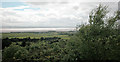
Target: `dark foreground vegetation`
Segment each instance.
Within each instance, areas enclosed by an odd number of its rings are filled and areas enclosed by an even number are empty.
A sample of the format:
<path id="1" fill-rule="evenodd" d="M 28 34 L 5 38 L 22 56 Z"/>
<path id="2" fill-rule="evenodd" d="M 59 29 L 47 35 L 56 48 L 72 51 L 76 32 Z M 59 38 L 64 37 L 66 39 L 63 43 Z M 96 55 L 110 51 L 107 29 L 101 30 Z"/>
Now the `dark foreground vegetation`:
<path id="1" fill-rule="evenodd" d="M 120 31 L 119 26 L 117 23 L 120 18 L 119 16 L 120 12 L 116 12 L 116 13 L 114 16 L 107 18 L 106 15 L 108 11 L 107 12 L 106 7 L 102 7 L 101 4 L 99 7 L 92 11 L 90 15 L 89 16 L 89 24 L 86 25 L 82 25 L 78 27 L 77 32 L 73 35 L 67 36 L 71 39 L 66 39 L 59 37 L 42 37 L 38 39 L 26 38 L 21 39 L 19 38 L 7 38 L 3 39 L 3 62 L 41 62 L 76 62 L 82 60 L 86 60 L 90 61 L 97 60 L 103 61 L 102 62 L 107 60 L 118 61 L 120 60 Z"/>

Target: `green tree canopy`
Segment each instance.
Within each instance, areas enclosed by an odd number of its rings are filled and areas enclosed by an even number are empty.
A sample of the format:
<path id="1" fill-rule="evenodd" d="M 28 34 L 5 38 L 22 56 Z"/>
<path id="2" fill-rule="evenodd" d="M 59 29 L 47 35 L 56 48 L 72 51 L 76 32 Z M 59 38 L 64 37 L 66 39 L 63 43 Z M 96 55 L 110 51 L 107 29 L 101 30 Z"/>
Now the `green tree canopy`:
<path id="1" fill-rule="evenodd" d="M 67 48 L 69 49 L 68 52 L 69 54 L 66 56 L 72 57 L 68 59 L 71 60 L 76 60 L 80 59 L 83 60 L 81 59 L 88 60 L 119 60 L 120 58 L 120 53 L 119 55 L 120 49 L 120 30 L 116 28 L 118 26 L 114 23 L 116 23 L 116 21 L 120 20 L 119 16 L 120 12 L 119 11 L 115 13 L 115 15 L 111 17 L 107 16 L 107 15 L 109 11 L 108 11 L 106 6 L 99 5 L 99 7 L 95 9 L 90 13 L 89 18 L 89 24 L 80 26 L 78 32 L 75 34 L 68 44 L 69 47 Z M 72 51 L 69 51 L 70 50 Z"/>

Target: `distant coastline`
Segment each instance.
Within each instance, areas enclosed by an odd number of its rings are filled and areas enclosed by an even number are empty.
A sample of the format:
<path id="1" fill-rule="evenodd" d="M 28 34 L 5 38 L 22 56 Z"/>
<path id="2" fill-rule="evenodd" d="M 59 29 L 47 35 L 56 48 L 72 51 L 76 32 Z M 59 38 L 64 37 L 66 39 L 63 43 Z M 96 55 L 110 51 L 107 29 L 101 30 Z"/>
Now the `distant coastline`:
<path id="1" fill-rule="evenodd" d="M 13 32 L 42 32 L 55 31 L 75 31 L 75 28 L 4 28 L 0 29 L 1 34 L 2 33 Z"/>

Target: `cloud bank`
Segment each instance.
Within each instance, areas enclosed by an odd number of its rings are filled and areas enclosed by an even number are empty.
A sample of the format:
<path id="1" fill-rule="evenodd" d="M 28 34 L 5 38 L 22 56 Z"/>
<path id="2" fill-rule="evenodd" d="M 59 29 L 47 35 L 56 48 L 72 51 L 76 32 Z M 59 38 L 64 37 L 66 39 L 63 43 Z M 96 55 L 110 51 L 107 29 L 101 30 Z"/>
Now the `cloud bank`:
<path id="1" fill-rule="evenodd" d="M 66 1 L 59 1 L 61 0 L 56 1 L 52 0 L 49 2 L 31 2 L 34 1 L 39 1 L 37 0 L 33 0 L 29 1 L 29 0 L 24 1 L 20 0 L 23 1 L 19 3 L 23 3 L 26 5 L 21 5 L 17 6 L 17 5 L 13 7 L 12 6 L 10 7 L 2 7 L 0 8 L 1 12 L 0 13 L 0 17 L 2 20 L 0 22 L 2 22 L 2 26 L 3 28 L 18 27 L 63 27 L 61 28 L 66 27 L 76 27 L 76 25 L 79 25 L 84 23 L 88 23 L 88 16 L 91 10 L 98 6 L 101 3 L 97 2 L 81 2 L 83 3 L 77 2 L 72 2 L 74 3 L 70 2 L 74 0 L 69 1 L 65 0 Z M 107 5 L 111 5 L 109 8 L 110 9 L 114 9 L 112 10 L 113 12 L 118 9 L 116 7 L 117 5 L 117 3 L 103 3 L 101 4 Z M 110 4 L 115 4 L 113 5 Z M 9 3 L 11 3 L 10 1 Z M 3 3 L 2 5 L 4 5 Z"/>

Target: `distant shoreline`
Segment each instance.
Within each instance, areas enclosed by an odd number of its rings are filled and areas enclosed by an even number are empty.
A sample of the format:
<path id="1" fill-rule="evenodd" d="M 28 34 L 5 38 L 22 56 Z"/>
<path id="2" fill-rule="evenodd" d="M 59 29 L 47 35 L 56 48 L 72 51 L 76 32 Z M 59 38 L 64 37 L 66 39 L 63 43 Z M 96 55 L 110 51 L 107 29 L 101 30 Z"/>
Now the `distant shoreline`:
<path id="1" fill-rule="evenodd" d="M 55 31 L 59 32 L 60 31 L 75 31 L 75 28 L 2 28 L 1 30 L 0 28 L 0 33 L 4 33 L 15 32 L 42 32 Z"/>

